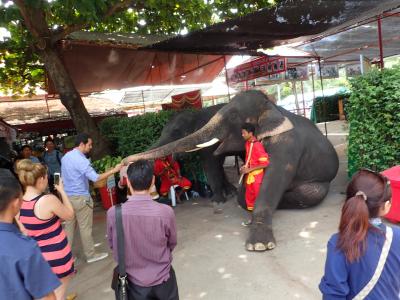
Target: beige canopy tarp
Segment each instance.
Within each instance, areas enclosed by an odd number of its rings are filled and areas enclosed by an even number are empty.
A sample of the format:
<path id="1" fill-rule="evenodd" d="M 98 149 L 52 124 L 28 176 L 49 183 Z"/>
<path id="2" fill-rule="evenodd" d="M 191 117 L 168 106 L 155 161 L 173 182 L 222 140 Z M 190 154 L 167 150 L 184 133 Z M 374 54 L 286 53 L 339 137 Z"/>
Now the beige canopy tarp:
<path id="1" fill-rule="evenodd" d="M 168 52 L 159 52 L 152 50 L 138 50 L 115 46 L 101 46 L 94 44 L 75 43 L 68 41 L 64 41 L 60 46 L 60 52 L 65 65 L 77 89 L 81 94 L 102 91 L 108 89 L 119 89 L 136 86 L 149 85 L 192 84 L 211 82 L 221 71 L 224 66 L 224 56 L 220 55 L 207 55 L 187 54 Z M 57 93 L 52 83 L 50 82 L 48 88 L 49 95 Z"/>

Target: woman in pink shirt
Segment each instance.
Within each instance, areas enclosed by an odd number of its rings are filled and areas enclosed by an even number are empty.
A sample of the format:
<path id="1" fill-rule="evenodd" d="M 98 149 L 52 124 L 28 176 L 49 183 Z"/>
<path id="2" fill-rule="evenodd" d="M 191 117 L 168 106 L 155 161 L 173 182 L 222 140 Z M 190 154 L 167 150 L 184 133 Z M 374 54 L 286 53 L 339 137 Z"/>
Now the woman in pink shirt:
<path id="1" fill-rule="evenodd" d="M 61 201 L 54 194 L 45 194 L 48 184 L 47 169 L 44 165 L 37 163 L 33 163 L 30 159 L 25 159 L 18 162 L 17 167 L 17 172 L 19 179 L 23 186 L 25 191 L 19 217 L 19 221 L 22 223 L 25 233 L 36 240 L 42 252 L 42 254 L 62 283 L 62 285 L 55 290 L 57 300 L 64 300 L 67 286 L 74 272 L 74 264 L 70 246 L 69 246 L 66 235 L 62 227 L 60 219 L 69 220 L 74 217 L 74 210 L 63 188 L 62 179 L 55 187 L 61 197 Z"/>

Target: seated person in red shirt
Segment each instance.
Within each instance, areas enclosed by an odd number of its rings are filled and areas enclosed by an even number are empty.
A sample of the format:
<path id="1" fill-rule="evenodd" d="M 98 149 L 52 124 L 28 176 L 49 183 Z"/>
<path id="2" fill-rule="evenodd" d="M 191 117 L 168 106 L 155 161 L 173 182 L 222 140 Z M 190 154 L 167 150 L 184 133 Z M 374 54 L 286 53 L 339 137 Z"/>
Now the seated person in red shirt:
<path id="1" fill-rule="evenodd" d="M 181 187 L 185 191 L 190 190 L 192 183 L 186 178 L 181 176 L 180 171 L 180 167 L 177 161 L 173 159 L 172 155 L 168 155 L 168 156 L 160 158 L 155 160 L 154 165 L 154 173 L 156 176 L 160 176 L 161 181 L 160 192 L 161 196 L 167 196 L 169 190 L 171 186 L 177 185 Z M 179 195 L 177 197 L 179 200 Z"/>
<path id="2" fill-rule="evenodd" d="M 123 189 L 127 187 L 127 170 L 129 165 L 127 166 L 123 166 L 120 171 L 119 176 L 120 178 L 118 182 L 118 187 L 121 189 Z M 159 198 L 158 192 L 157 191 L 155 185 L 152 185 L 150 189 L 150 195 L 151 195 L 153 200 L 155 200 Z M 131 195 L 130 194 L 130 192 L 128 188 L 127 190 L 127 196 Z"/>

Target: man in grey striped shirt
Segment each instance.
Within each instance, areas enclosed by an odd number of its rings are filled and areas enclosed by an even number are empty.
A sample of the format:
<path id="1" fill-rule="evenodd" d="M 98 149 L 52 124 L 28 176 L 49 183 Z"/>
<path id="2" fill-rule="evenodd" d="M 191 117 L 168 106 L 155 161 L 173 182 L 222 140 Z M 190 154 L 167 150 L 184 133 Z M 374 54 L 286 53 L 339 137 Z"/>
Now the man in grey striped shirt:
<path id="1" fill-rule="evenodd" d="M 153 165 L 148 161 L 140 160 L 128 166 L 127 175 L 127 184 L 131 194 L 122 206 L 122 214 L 125 243 L 125 257 L 126 271 L 128 275 L 131 295 L 133 299 L 140 300 L 148 299 L 179 300 L 178 289 L 175 275 L 172 265 L 172 252 L 177 243 L 175 215 L 171 207 L 153 201 L 149 191 L 154 184 Z M 109 244 L 115 260 L 118 261 L 117 241 L 115 219 L 115 206 L 107 211 L 107 232 Z"/>

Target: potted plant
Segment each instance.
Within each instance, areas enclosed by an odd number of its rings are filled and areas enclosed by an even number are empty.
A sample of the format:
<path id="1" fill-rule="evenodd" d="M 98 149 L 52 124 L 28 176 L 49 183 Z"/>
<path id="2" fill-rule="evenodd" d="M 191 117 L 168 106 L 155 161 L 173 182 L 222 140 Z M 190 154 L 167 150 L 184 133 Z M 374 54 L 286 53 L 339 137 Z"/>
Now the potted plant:
<path id="1" fill-rule="evenodd" d="M 111 187 L 107 186 L 107 179 L 103 179 L 94 183 L 94 188 L 98 189 L 100 196 L 104 209 L 109 209 L 112 205 L 116 203 L 117 199 L 115 186 Z M 114 157 L 107 155 L 101 159 L 92 162 L 92 165 L 96 172 L 100 174 L 103 173 L 112 168 L 116 165 L 121 162 L 122 158 L 118 156 Z M 115 180 L 113 175 L 109 177 L 111 177 Z"/>

